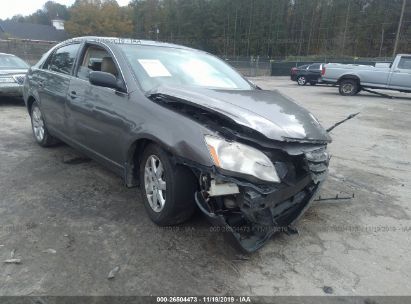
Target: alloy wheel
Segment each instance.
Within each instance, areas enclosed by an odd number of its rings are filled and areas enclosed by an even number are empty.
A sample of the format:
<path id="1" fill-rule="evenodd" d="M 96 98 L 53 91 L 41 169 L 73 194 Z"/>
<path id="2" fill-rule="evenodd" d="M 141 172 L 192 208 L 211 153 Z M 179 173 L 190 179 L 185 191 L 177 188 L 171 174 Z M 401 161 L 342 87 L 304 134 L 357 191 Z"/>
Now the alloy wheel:
<path id="1" fill-rule="evenodd" d="M 306 81 L 305 77 L 299 77 L 298 80 L 298 84 L 301 85 L 305 85 Z"/>
<path id="2" fill-rule="evenodd" d="M 32 123 L 34 135 L 36 139 L 38 142 L 42 142 L 44 138 L 45 129 L 44 128 L 44 121 L 40 110 L 36 105 L 33 110 L 31 120 L 32 118 Z"/>
<path id="3" fill-rule="evenodd" d="M 165 206 L 166 198 L 166 184 L 164 168 L 162 163 L 158 157 L 154 155 L 150 155 L 147 159 L 145 166 L 144 173 L 144 181 L 145 191 L 149 204 L 153 211 L 157 212 L 161 212 Z"/>

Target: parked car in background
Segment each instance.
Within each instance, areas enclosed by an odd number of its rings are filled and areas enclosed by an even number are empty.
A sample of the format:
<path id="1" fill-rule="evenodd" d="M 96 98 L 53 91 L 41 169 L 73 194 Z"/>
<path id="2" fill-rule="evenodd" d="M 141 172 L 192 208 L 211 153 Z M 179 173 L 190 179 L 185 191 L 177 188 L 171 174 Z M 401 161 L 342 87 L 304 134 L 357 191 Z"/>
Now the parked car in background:
<path id="1" fill-rule="evenodd" d="M 298 69 L 295 73 L 294 79 L 297 83 L 297 84 L 302 86 L 307 84 L 308 83 L 312 85 L 314 85 L 318 83 L 320 78 L 321 78 L 321 73 L 323 64 L 321 63 L 312 63 L 314 64 L 307 65 L 307 67 L 302 69 Z"/>
<path id="2" fill-rule="evenodd" d="M 291 68 L 290 77 L 292 81 L 296 81 L 297 79 L 297 75 L 300 70 L 304 70 L 308 68 L 309 64 L 304 64 L 306 65 L 302 65 L 297 67 L 293 67 Z"/>
<path id="3" fill-rule="evenodd" d="M 40 146 L 49 146 L 60 139 L 107 166 L 124 178 L 125 185 L 130 187 L 140 185 L 145 208 L 152 221 L 159 225 L 174 225 L 185 221 L 193 214 L 196 205 L 214 224 L 222 227 L 222 231 L 230 231 L 238 244 L 246 251 L 258 250 L 277 230 L 288 228 L 305 212 L 327 175 L 329 159 L 327 145 L 332 139 L 312 114 L 277 91 L 262 90 L 253 85 L 223 61 L 205 52 L 167 43 L 110 38 L 84 37 L 66 41 L 54 47 L 35 65 L 30 68 L 24 86 L 24 99 L 31 118 L 34 138 Z"/>
<path id="4" fill-rule="evenodd" d="M 349 96 L 356 95 L 363 88 L 396 90 L 402 92 L 411 92 L 411 54 L 398 54 L 391 65 L 383 64 L 376 64 L 376 66 L 332 63 L 325 65 L 322 70 L 322 82 L 339 85 L 339 93 L 344 96 Z"/>
<path id="5" fill-rule="evenodd" d="M 29 65 L 25 61 L 18 57 L 14 55 L 10 54 L 0 53 L 0 96 L 22 96 L 22 89 L 24 81 Z"/>

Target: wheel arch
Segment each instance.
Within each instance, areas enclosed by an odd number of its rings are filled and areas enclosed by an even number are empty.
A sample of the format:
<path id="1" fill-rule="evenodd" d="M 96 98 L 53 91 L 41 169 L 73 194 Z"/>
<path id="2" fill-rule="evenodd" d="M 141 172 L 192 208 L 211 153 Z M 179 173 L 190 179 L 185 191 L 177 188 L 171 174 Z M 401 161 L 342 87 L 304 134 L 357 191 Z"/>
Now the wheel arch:
<path id="1" fill-rule="evenodd" d="M 30 116 L 31 114 L 31 109 L 34 102 L 37 101 L 35 97 L 31 95 L 27 98 L 27 109 Z"/>
<path id="2" fill-rule="evenodd" d="M 139 186 L 140 181 L 139 180 L 139 173 L 141 157 L 145 148 L 150 144 L 155 144 L 162 148 L 163 150 L 172 155 L 172 153 L 167 145 L 166 145 L 161 141 L 157 138 L 150 136 L 144 136 L 134 140 L 129 147 L 127 151 L 125 167 L 125 183 L 127 187 L 132 187 Z"/>
<path id="3" fill-rule="evenodd" d="M 360 86 L 361 82 L 360 79 L 357 75 L 353 74 L 347 74 L 342 76 L 338 79 L 337 84 L 340 84 L 342 80 L 351 79 L 357 81 Z"/>

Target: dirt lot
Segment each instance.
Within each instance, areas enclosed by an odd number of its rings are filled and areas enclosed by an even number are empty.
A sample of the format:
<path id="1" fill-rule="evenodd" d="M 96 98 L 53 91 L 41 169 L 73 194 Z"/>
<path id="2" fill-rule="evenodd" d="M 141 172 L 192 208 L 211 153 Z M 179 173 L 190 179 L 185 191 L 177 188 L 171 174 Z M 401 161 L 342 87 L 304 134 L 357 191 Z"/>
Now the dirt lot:
<path id="1" fill-rule="evenodd" d="M 126 189 L 122 184 L 122 180 L 95 162 L 83 158 L 66 145 L 48 149 L 39 148 L 33 140 L 28 115 L 22 103 L 10 100 L 0 99 L 0 254 L 0 261 L 10 258 L 12 250 L 22 264 L 3 264 L 0 270 L 0 295 L 191 295 L 195 294 L 304 295 L 323 295 L 325 286 L 332 287 L 326 291 L 339 295 L 411 295 L 411 212 L 410 208 L 411 192 L 411 96 L 398 93 L 391 94 L 400 97 L 392 100 L 363 93 L 354 97 L 340 97 L 335 87 L 299 87 L 285 78 L 254 78 L 256 83 L 267 89 L 277 89 L 290 96 L 313 112 L 325 127 L 355 112 L 362 112 L 358 117 L 340 126 L 332 132 L 330 175 L 321 192 L 322 197 L 355 195 L 355 199 L 316 202 L 299 223 L 300 235 L 277 234 L 267 246 L 251 256 L 241 256 L 224 242 L 223 236 L 210 230 L 208 222 L 200 214 L 185 225 L 172 229 L 161 229 L 152 224 L 145 213 L 138 189 Z M 117 266 L 121 267 L 113 280 L 107 280 L 107 274 Z"/>

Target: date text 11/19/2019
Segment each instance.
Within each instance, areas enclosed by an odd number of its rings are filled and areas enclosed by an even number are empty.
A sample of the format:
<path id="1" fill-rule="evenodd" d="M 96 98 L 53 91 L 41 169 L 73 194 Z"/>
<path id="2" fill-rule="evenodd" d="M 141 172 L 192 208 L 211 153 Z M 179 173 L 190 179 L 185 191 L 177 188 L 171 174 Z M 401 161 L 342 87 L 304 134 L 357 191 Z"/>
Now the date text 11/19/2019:
<path id="1" fill-rule="evenodd" d="M 169 297 L 165 296 L 160 296 L 156 298 L 157 303 L 252 303 L 251 297 L 245 296 L 188 296 L 173 296 Z"/>

